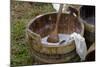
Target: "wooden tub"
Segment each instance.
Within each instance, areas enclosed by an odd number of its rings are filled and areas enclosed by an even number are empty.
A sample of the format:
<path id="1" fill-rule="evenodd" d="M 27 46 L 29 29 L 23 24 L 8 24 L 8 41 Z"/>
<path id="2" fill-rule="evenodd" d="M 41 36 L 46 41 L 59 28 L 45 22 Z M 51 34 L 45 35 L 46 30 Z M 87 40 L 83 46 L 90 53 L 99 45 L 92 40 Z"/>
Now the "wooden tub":
<path id="1" fill-rule="evenodd" d="M 76 52 L 76 50 L 74 41 L 72 41 L 65 45 L 66 44 L 56 45 L 45 45 L 41 43 L 41 38 L 42 38 L 50 34 L 50 32 L 54 29 L 56 20 L 57 14 L 56 12 L 50 12 L 52 13 L 48 13 L 40 15 L 36 17 L 29 22 L 29 26 L 28 24 L 26 35 L 27 33 L 26 37 L 27 36 L 28 45 L 30 48 L 32 54 L 39 62 L 46 63 L 55 63 L 70 62 L 79 61 L 80 58 L 79 57 Z M 76 32 L 82 35 L 83 37 L 84 31 L 84 26 L 81 19 L 77 17 L 72 16 L 74 17 L 73 20 L 70 16 L 69 18 L 69 14 L 63 13 L 62 13 L 59 25 L 58 26 L 58 33 L 66 34 L 70 34 L 74 32 Z M 68 22 L 68 20 L 71 20 L 71 22 Z"/>

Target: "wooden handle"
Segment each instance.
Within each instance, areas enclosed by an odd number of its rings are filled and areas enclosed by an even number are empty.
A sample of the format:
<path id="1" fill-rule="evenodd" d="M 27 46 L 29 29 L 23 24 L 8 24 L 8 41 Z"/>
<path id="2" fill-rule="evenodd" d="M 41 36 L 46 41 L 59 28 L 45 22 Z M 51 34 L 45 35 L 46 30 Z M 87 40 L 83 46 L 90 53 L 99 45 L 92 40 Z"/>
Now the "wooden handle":
<path id="1" fill-rule="evenodd" d="M 60 6 L 59 11 L 57 16 L 56 25 L 55 29 L 58 30 L 58 26 L 60 19 L 63 7 L 63 4 L 60 4 Z"/>
<path id="2" fill-rule="evenodd" d="M 87 52 L 87 55 L 91 52 L 95 50 L 95 43 L 93 43 L 90 47 Z"/>
<path id="3" fill-rule="evenodd" d="M 50 42 L 58 42 L 59 41 L 58 32 L 58 25 L 60 20 L 63 7 L 63 4 L 60 4 L 59 12 L 58 13 L 56 22 L 55 26 L 54 31 L 52 31 L 47 41 Z"/>

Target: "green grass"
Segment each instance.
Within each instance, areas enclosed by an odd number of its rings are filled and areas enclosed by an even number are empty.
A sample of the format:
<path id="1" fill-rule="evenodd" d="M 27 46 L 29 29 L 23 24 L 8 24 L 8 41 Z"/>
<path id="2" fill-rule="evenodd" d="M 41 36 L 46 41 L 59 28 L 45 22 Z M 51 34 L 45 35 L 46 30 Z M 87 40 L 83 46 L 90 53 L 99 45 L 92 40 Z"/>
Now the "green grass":
<path id="1" fill-rule="evenodd" d="M 40 14 L 46 13 L 49 12 L 55 11 L 52 7 L 52 5 L 51 4 L 37 3 L 36 3 L 20 2 L 12 1 L 11 10 L 11 66 L 15 66 L 13 67 L 18 66 L 27 65 L 31 65 L 36 63 L 32 57 L 30 55 L 27 45 L 26 41 L 25 37 L 26 39 L 25 33 L 26 35 L 25 30 L 26 32 L 26 27 L 29 21 L 36 16 Z"/>

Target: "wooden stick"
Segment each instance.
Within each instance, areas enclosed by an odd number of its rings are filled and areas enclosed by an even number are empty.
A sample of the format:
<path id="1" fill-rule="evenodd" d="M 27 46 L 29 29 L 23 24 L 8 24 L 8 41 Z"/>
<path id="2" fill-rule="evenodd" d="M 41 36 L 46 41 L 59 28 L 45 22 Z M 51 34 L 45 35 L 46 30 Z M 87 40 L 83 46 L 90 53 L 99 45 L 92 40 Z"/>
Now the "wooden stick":
<path id="1" fill-rule="evenodd" d="M 60 20 L 63 7 L 63 4 L 60 4 L 60 7 L 58 13 L 56 22 L 54 32 L 53 30 L 49 36 L 47 41 L 50 42 L 55 42 L 53 43 L 58 42 L 59 42 L 58 29 L 58 25 Z"/>
<path id="2" fill-rule="evenodd" d="M 52 32 L 56 32 L 57 35 L 58 33 L 58 25 L 60 21 L 61 13 L 62 15 L 63 4 L 60 4 L 59 12 L 58 13 L 56 23 L 55 30 Z"/>

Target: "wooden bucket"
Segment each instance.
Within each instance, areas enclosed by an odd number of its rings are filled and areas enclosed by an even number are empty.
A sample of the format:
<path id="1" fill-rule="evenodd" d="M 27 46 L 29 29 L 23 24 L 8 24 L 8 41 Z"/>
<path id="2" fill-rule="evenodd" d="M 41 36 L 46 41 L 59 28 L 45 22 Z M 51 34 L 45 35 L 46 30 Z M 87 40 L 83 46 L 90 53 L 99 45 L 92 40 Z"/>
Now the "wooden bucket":
<path id="1" fill-rule="evenodd" d="M 91 44 L 95 42 L 95 6 L 82 6 L 80 9 L 80 17 L 85 21 L 84 24 L 84 35 L 87 45 L 88 49 L 91 45 Z"/>
<path id="2" fill-rule="evenodd" d="M 52 13 L 48 13 L 41 15 L 38 16 L 29 22 L 29 24 L 27 28 L 27 40 L 29 44 L 27 45 L 29 46 L 33 56 L 39 61 L 43 63 L 55 63 L 70 62 L 79 61 L 80 58 L 79 57 L 76 52 L 75 44 L 74 41 L 72 41 L 65 45 L 66 44 L 56 45 L 45 45 L 41 43 L 41 38 L 42 38 L 50 34 L 50 33 L 53 29 L 56 21 L 57 13 L 55 12 L 50 12 Z M 72 22 L 67 22 L 66 20 L 69 15 L 70 14 L 62 13 L 60 22 L 58 26 L 58 33 L 69 34 L 74 33 L 72 32 L 76 32 L 82 35 L 83 37 L 84 31 L 84 26 L 81 19 L 76 17 L 74 20 L 72 18 Z"/>

